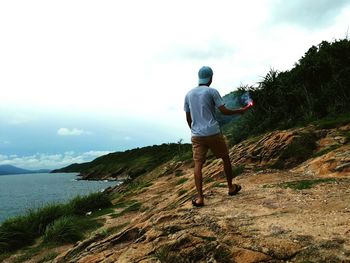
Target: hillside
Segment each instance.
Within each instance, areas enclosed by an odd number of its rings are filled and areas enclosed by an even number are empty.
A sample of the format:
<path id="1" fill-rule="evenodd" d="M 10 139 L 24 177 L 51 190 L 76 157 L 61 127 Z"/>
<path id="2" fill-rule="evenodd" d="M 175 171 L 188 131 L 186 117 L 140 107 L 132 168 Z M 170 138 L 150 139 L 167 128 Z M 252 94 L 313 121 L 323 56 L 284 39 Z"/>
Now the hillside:
<path id="1" fill-rule="evenodd" d="M 230 149 L 230 156 L 235 168 L 235 182 L 241 184 L 243 189 L 236 197 L 228 196 L 221 161 L 209 158 L 204 167 L 204 184 L 205 204 L 203 208 L 193 208 L 190 201 L 195 194 L 192 162 L 171 160 L 138 177 L 131 182 L 105 190 L 112 198 L 112 207 L 100 211 L 99 219 L 103 226 L 90 234 L 82 242 L 38 249 L 33 246 L 29 262 L 37 262 L 49 253 L 54 253 L 55 262 L 213 262 L 350 262 L 350 127 L 350 118 L 347 123 L 339 122 L 319 122 L 306 127 L 275 131 L 243 141 Z M 27 250 L 19 250 L 17 254 L 4 260 L 4 262 L 13 262 L 20 256 L 25 257 Z M 301 157 L 300 152 L 309 153 Z"/>
<path id="2" fill-rule="evenodd" d="M 16 167 L 12 165 L 0 165 L 0 175 L 4 175 L 19 174 L 39 173 L 46 173 L 51 171 L 46 169 L 36 170 L 29 170 Z"/>
<path id="3" fill-rule="evenodd" d="M 127 178 L 132 179 L 151 171 L 160 165 L 171 160 L 176 157 L 179 160 L 186 159 L 191 157 L 191 144 L 173 143 L 167 144 L 157 145 L 134 149 L 123 152 L 118 152 L 107 154 L 87 163 L 75 164 L 59 169 L 52 171 L 53 173 L 62 172 L 79 172 L 83 179 L 89 180 L 114 179 L 125 179 Z"/>

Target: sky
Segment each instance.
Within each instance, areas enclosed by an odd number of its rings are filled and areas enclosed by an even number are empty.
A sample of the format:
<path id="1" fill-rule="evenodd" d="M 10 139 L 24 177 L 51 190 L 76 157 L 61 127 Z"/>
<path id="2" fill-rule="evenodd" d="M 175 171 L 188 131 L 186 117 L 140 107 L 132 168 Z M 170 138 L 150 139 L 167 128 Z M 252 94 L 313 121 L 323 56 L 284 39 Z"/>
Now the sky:
<path id="1" fill-rule="evenodd" d="M 190 132 L 184 118 L 183 103 L 186 92 L 197 85 L 197 74 L 200 67 L 205 65 L 212 67 L 214 74 L 212 87 L 216 88 L 222 96 L 236 89 L 241 85 L 256 85 L 271 68 L 281 71 L 290 69 L 312 45 L 318 45 L 322 40 L 331 41 L 344 38 L 348 35 L 350 20 L 350 0 L 227 0 L 184 0 L 170 1 L 166 0 L 94 1 L 86 0 L 36 1 L 5 0 L 0 2 L 0 164 L 10 164 L 29 169 L 46 168 L 50 169 L 62 167 L 77 162 L 85 162 L 107 153 L 162 143 L 177 142 L 181 139 L 190 142 Z"/>

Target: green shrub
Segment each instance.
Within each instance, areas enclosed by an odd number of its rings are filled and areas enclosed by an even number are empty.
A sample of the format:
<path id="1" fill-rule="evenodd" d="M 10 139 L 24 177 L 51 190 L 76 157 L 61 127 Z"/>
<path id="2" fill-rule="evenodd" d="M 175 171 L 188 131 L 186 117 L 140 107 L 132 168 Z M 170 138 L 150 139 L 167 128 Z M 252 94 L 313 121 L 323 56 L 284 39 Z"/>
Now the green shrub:
<path id="1" fill-rule="evenodd" d="M 128 213 L 133 212 L 140 211 L 140 210 L 142 206 L 143 205 L 139 202 L 136 202 L 132 204 L 123 210 L 119 213 L 112 214 L 111 216 L 112 218 L 116 218 L 124 215 Z"/>
<path id="2" fill-rule="evenodd" d="M 325 129 L 329 129 L 334 128 L 350 123 L 350 113 L 346 113 L 339 116 L 328 117 L 321 120 L 315 121 L 314 123 L 318 128 Z"/>
<path id="3" fill-rule="evenodd" d="M 69 205 L 72 210 L 72 213 L 76 215 L 85 215 L 87 212 L 97 210 L 101 208 L 105 208 L 111 206 L 111 202 L 109 197 L 108 195 L 104 193 L 99 192 L 97 193 L 93 193 L 89 195 L 85 196 L 78 196 L 71 200 L 68 205 Z"/>
<path id="4" fill-rule="evenodd" d="M 311 188 L 315 185 L 322 183 L 325 183 L 336 182 L 336 179 L 332 178 L 324 178 L 324 179 L 306 180 L 295 181 L 291 182 L 286 182 L 278 185 L 283 188 L 290 188 L 296 190 L 310 189 Z"/>
<path id="5" fill-rule="evenodd" d="M 2 253 L 7 251 L 11 251 L 33 243 L 33 241 L 36 236 L 32 231 L 31 226 L 32 222 L 30 222 L 26 216 L 17 216 L 12 218 L 5 220 L 0 227 L 0 252 Z"/>
<path id="6" fill-rule="evenodd" d="M 52 252 L 49 252 L 42 258 L 38 261 L 38 263 L 42 263 L 53 260 L 54 259 L 59 255 L 59 253 L 54 251 L 50 251 Z"/>
<path id="7" fill-rule="evenodd" d="M 12 251 L 33 243 L 36 238 L 51 230 L 48 230 L 48 226 L 52 227 L 53 223 L 60 219 L 76 215 L 85 215 L 86 212 L 91 211 L 95 211 L 101 208 L 105 208 L 112 205 L 107 194 L 103 193 L 94 193 L 86 196 L 79 196 L 70 201 L 68 204 L 48 204 L 40 208 L 30 209 L 24 216 L 18 216 L 5 220 L 0 227 L 0 253 Z M 79 224 L 80 226 L 84 225 L 84 230 L 100 226 L 97 222 L 91 220 L 87 221 L 83 218 L 81 218 Z M 110 210 L 101 210 L 95 215 L 111 212 Z"/>
<path id="8" fill-rule="evenodd" d="M 302 133 L 298 137 L 294 139 L 292 143 L 288 145 L 281 155 L 279 159 L 272 166 L 272 168 L 283 169 L 281 168 L 291 167 L 304 161 L 312 156 L 313 152 L 316 147 L 316 141 L 317 139 L 313 133 Z"/>
<path id="9" fill-rule="evenodd" d="M 176 185 L 180 185 L 186 182 L 187 180 L 188 182 L 188 178 L 183 178 L 179 179 L 176 183 Z"/>
<path id="10" fill-rule="evenodd" d="M 233 176 L 236 177 L 243 173 L 245 169 L 245 166 L 243 165 L 238 165 L 240 166 L 233 167 Z"/>
<path id="11" fill-rule="evenodd" d="M 59 204 L 48 204 L 40 208 L 34 209 L 30 209 L 27 214 L 28 221 L 32 222 L 31 226 L 30 227 L 35 235 L 39 236 L 37 235 L 43 234 L 47 226 L 48 225 L 58 218 L 64 215 L 72 213 L 71 212 L 67 205 Z"/>
<path id="12" fill-rule="evenodd" d="M 49 225 L 47 227 L 44 234 L 43 238 L 44 242 L 49 243 L 53 243 L 60 244 L 69 243 L 77 241 L 82 238 L 82 231 L 80 228 L 80 221 L 77 217 L 71 216 L 62 216 Z"/>
<path id="13" fill-rule="evenodd" d="M 325 148 L 319 151 L 314 154 L 313 153 L 313 157 L 318 157 L 326 154 L 340 147 L 342 145 L 332 145 L 330 146 Z"/>

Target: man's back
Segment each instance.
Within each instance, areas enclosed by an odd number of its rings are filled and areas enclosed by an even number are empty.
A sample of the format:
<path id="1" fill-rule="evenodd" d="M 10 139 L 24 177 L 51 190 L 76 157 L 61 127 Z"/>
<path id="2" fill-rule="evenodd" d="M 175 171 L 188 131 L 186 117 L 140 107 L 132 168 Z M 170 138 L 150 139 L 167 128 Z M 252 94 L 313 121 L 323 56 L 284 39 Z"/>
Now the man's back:
<path id="1" fill-rule="evenodd" d="M 224 105 L 223 101 L 218 91 L 214 89 L 207 86 L 198 86 L 188 92 L 185 98 L 184 110 L 191 113 L 192 122 L 191 127 L 192 136 L 208 136 L 220 133 L 220 127 L 215 115 L 215 109 L 223 105 Z"/>

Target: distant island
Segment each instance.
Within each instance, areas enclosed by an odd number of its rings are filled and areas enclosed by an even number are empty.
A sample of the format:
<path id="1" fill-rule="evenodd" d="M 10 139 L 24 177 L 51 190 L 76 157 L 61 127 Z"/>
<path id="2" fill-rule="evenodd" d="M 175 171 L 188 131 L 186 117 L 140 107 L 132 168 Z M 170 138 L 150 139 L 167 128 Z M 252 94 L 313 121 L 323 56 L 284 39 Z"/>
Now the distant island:
<path id="1" fill-rule="evenodd" d="M 31 170 L 24 169 L 11 165 L 0 165 L 0 175 L 6 175 L 19 174 L 23 174 L 40 173 L 48 173 L 52 170 L 47 169 Z"/>

